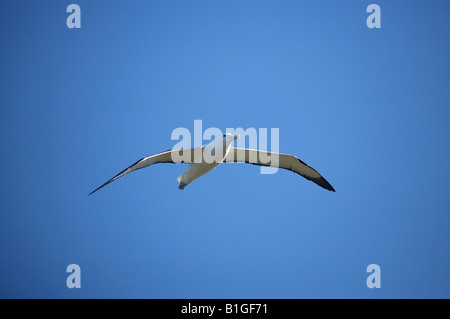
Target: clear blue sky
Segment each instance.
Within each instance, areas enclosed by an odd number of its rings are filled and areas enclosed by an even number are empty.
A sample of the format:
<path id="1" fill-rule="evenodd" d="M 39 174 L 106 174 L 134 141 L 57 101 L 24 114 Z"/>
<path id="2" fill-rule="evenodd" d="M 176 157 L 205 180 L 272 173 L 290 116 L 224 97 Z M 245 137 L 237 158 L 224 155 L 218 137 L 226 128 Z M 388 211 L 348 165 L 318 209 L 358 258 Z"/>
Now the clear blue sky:
<path id="1" fill-rule="evenodd" d="M 450 209 L 449 205 L 450 33 L 447 1 L 75 1 L 81 8 L 81 29 L 66 28 L 68 1 L 1 1 L 0 6 L 0 139 L 1 153 L 0 206 L 0 297 L 67 298 L 450 298 Z M 88 193 L 136 160 L 172 147 L 171 131 L 179 126 L 193 129 L 194 119 L 201 119 L 204 127 L 280 128 L 280 152 L 294 154 L 321 172 L 337 191 L 329 192 L 295 174 L 283 170 L 274 175 L 259 175 L 259 167 L 243 164 L 224 164 L 180 192 L 176 178 L 187 166 L 162 164 L 129 174 L 89 197 Z M 66 288 L 66 266 L 73 263 L 81 267 L 81 289 Z M 366 7 L 372 2 L 381 6 L 381 29 L 368 29 Z M 381 289 L 368 289 L 366 267 L 375 263 L 381 267 Z"/>

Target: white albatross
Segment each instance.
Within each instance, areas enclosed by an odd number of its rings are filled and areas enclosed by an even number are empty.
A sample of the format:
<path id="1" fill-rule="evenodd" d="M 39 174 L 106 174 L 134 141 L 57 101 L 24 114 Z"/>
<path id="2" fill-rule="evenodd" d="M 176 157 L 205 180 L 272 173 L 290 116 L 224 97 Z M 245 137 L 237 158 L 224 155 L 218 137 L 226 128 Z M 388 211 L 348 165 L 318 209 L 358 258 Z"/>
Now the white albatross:
<path id="1" fill-rule="evenodd" d="M 298 174 L 324 188 L 330 191 L 335 191 L 328 181 L 324 178 L 314 169 L 293 155 L 273 153 L 269 152 L 252 149 L 237 148 L 231 147 L 232 142 L 240 138 L 239 134 L 235 135 L 228 133 L 223 135 L 223 139 L 216 139 L 202 147 L 183 150 L 170 150 L 143 158 L 121 172 L 93 191 L 89 195 L 128 173 L 158 163 L 187 163 L 189 164 L 185 172 L 177 178 L 179 185 L 179 189 L 183 189 L 193 181 L 198 178 L 207 173 L 222 163 L 241 162 L 255 165 L 276 167 L 289 170 Z M 273 155 L 277 160 L 273 161 L 262 160 L 271 157 Z M 211 157 L 205 157 L 207 153 Z M 200 160 L 194 160 L 194 158 L 200 158 Z M 222 152 L 216 151 L 217 150 L 222 150 Z"/>

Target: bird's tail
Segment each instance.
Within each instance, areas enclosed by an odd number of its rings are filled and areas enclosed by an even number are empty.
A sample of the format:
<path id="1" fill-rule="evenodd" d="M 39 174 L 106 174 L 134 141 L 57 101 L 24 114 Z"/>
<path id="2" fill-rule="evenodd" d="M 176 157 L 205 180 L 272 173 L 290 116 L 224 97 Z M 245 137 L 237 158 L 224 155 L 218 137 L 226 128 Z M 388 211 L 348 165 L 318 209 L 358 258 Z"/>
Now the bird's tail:
<path id="1" fill-rule="evenodd" d="M 180 184 L 178 188 L 181 190 L 182 190 L 188 185 L 184 183 L 184 174 L 182 175 L 180 175 L 177 179 Z"/>

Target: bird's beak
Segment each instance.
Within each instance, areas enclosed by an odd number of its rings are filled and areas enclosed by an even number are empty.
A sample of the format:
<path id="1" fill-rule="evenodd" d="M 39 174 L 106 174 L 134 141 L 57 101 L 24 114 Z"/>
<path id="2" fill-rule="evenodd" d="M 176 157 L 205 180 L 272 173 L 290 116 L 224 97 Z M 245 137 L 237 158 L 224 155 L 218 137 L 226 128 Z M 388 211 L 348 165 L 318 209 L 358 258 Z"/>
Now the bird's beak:
<path id="1" fill-rule="evenodd" d="M 240 139 L 240 135 L 238 134 L 234 136 L 234 141 L 237 141 L 235 140 Z"/>

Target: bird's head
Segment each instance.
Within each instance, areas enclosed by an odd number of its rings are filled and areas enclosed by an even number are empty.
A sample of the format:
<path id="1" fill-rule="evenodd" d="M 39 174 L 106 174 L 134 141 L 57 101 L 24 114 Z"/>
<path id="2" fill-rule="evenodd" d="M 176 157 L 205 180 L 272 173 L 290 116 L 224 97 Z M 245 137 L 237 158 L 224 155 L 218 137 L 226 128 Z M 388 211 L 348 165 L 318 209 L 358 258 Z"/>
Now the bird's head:
<path id="1" fill-rule="evenodd" d="M 238 134 L 234 135 L 229 133 L 227 133 L 223 135 L 223 139 L 224 141 L 227 145 L 240 138 L 240 135 Z"/>

